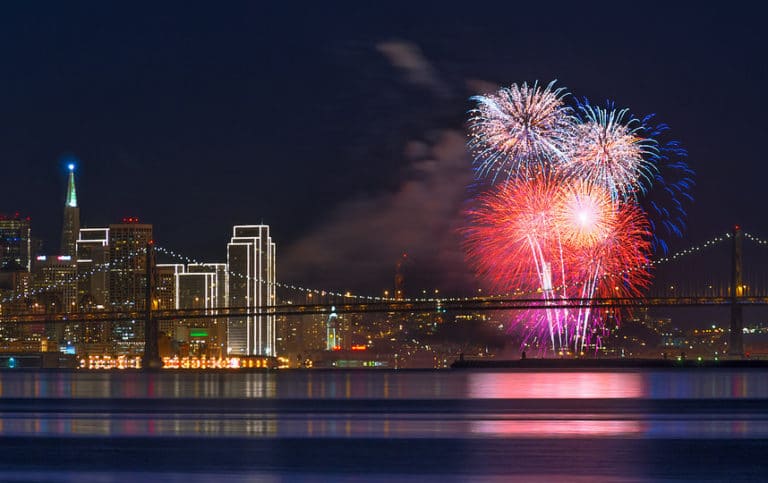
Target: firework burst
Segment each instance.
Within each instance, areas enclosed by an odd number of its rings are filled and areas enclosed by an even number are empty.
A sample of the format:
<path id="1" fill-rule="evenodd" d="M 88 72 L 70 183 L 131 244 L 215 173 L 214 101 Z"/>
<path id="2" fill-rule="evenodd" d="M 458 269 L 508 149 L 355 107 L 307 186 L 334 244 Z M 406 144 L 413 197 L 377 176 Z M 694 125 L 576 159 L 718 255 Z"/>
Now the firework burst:
<path id="1" fill-rule="evenodd" d="M 467 212 L 468 226 L 464 231 L 466 251 L 479 276 L 497 293 L 539 299 L 542 307 L 517 315 L 515 327 L 523 331 L 526 341 L 544 342 L 555 351 L 571 348 L 579 352 L 589 345 L 600 347 L 608 319 L 620 317 L 616 310 L 594 309 L 593 299 L 635 297 L 641 295 L 651 281 L 649 257 L 653 250 L 667 248 L 658 231 L 679 235 L 684 226 L 684 203 L 691 200 L 692 173 L 682 159 L 686 154 L 677 142 L 660 142 L 667 125 L 649 125 L 650 116 L 639 120 L 623 109 L 593 107 L 585 100 L 572 109 L 564 104 L 565 91 L 550 84 L 545 87 L 515 84 L 492 95 L 473 97 L 479 106 L 470 113 L 470 147 L 473 152 L 477 178 L 492 181 L 477 198 L 475 207 Z"/>
<path id="2" fill-rule="evenodd" d="M 544 176 L 538 176 L 513 184 L 502 185 L 482 195 L 476 208 L 467 212 L 470 220 L 469 227 L 465 231 L 467 238 L 466 246 L 471 259 L 479 273 L 490 279 L 493 289 L 502 292 L 518 290 L 534 291 L 541 285 L 536 267 L 531 264 L 533 255 L 538 259 L 549 246 L 555 233 L 552 229 L 552 223 L 555 213 L 551 200 L 557 198 L 559 189 L 558 185 Z"/>
<path id="3" fill-rule="evenodd" d="M 492 288 L 503 293 L 519 293 L 540 298 L 546 308 L 521 315 L 521 325 L 527 328 L 528 337 L 548 339 L 553 351 L 568 346 L 580 351 L 599 334 L 604 320 L 603 314 L 590 308 L 589 300 L 597 295 L 613 297 L 636 293 L 648 283 L 649 230 L 642 211 L 632 202 L 614 203 L 604 188 L 581 181 L 575 182 L 541 175 L 513 184 L 501 185 L 480 196 L 476 208 L 467 212 L 471 223 L 465 231 L 467 252 L 478 273 L 492 284 Z M 557 300 L 581 299 L 584 305 L 573 309 L 558 307 Z"/>
<path id="4" fill-rule="evenodd" d="M 501 89 L 495 94 L 471 97 L 478 105 L 470 113 L 469 125 L 470 135 L 469 145 L 475 160 L 476 175 L 478 179 L 507 180 L 517 177 L 524 177 L 539 172 L 546 172 L 552 164 L 558 164 L 564 161 L 564 142 L 568 137 L 572 126 L 571 109 L 565 105 L 563 100 L 567 93 L 564 88 L 554 88 L 555 80 L 543 88 L 536 83 L 530 86 L 526 83 Z"/>
<path id="5" fill-rule="evenodd" d="M 564 243 L 581 247 L 589 247 L 598 245 L 611 235 L 617 216 L 610 194 L 602 187 L 583 180 L 568 180 L 562 184 L 562 188 L 558 193 L 559 197 L 554 205 L 557 210 L 553 219 Z"/>
<path id="6" fill-rule="evenodd" d="M 644 127 L 640 120 L 630 116 L 627 109 L 598 108 L 585 102 L 578 105 L 580 122 L 574 125 L 571 131 L 572 138 L 567 144 L 567 156 L 562 170 L 567 176 L 585 180 L 604 186 L 610 193 L 614 200 L 636 198 L 639 193 L 645 193 L 652 183 L 656 172 L 655 161 L 658 155 L 657 143 L 651 138 L 643 137 Z"/>

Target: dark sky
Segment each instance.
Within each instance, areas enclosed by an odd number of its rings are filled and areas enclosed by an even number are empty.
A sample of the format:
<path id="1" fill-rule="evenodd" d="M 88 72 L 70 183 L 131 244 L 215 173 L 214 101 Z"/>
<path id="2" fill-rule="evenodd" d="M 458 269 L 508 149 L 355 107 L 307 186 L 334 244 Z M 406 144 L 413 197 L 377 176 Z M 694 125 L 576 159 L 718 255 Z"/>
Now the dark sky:
<path id="1" fill-rule="evenodd" d="M 49 253 L 58 248 L 65 184 L 62 156 L 71 153 L 81 160 L 77 180 L 83 225 L 101 226 L 132 214 L 154 225 L 158 243 L 207 261 L 224 260 L 232 224 L 269 223 L 278 246 L 280 279 L 317 287 L 375 292 L 390 285 L 399 253 L 411 254 L 407 287 L 436 287 L 456 293 L 471 285 L 455 236 L 468 181 L 470 161 L 463 148 L 468 97 L 485 85 L 556 79 L 574 93 L 600 102 L 608 98 L 638 114 L 655 113 L 687 148 L 698 180 L 686 238 L 672 244 L 679 249 L 725 231 L 736 221 L 768 238 L 768 221 L 764 215 L 766 36 L 762 14 L 734 4 L 674 6 L 618 2 L 598 8 L 535 2 L 527 6 L 507 1 L 497 5 L 461 2 L 410 2 L 374 9 L 368 3 L 282 2 L 132 3 L 5 2 L 0 10 L 0 157 L 4 165 L 0 211 L 29 214 Z"/>

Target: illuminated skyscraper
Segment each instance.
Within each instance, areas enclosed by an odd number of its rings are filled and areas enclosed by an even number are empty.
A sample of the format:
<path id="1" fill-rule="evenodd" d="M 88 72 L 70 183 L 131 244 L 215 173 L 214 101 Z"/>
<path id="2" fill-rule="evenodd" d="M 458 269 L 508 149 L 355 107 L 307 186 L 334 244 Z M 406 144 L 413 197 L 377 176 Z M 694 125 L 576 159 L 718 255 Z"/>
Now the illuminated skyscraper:
<path id="1" fill-rule="evenodd" d="M 177 299 L 177 274 L 186 272 L 184 264 L 156 264 L 156 275 L 155 298 L 157 301 L 157 310 L 172 310 L 178 308 Z M 158 320 L 158 329 L 167 336 L 172 339 L 175 332 L 175 328 L 177 324 L 175 319 L 164 319 Z"/>
<path id="2" fill-rule="evenodd" d="M 76 247 L 76 260 L 78 279 L 78 304 L 84 309 L 104 308 L 108 304 L 109 296 L 108 272 L 107 267 L 109 259 L 109 228 L 80 228 Z"/>
<path id="3" fill-rule="evenodd" d="M 234 226 L 233 237 L 228 245 L 229 289 L 229 307 L 263 307 L 275 304 L 276 258 L 276 246 L 270 237 L 268 225 Z M 231 317 L 228 324 L 227 353 L 234 355 L 253 355 L 276 356 L 275 316 L 261 313 L 249 316 Z"/>
<path id="4" fill-rule="evenodd" d="M 46 313 L 77 312 L 77 301 L 76 266 L 69 255 L 50 256 L 40 255 L 36 257 L 33 267 L 33 287 L 38 293 L 35 298 Z M 55 345 L 59 344 L 64 341 L 65 324 L 45 323 L 45 333 L 47 340 Z M 68 332 L 74 332 L 76 328 L 71 324 L 66 324 Z"/>
<path id="5" fill-rule="evenodd" d="M 186 273 L 178 273 L 176 277 L 177 309 L 204 309 L 205 315 L 215 315 L 215 309 L 226 307 L 226 299 L 228 274 L 226 264 L 188 264 Z M 183 321 L 183 326 L 176 329 L 176 340 L 187 343 L 189 348 L 190 354 L 199 355 L 206 353 L 211 356 L 221 357 L 225 351 L 226 339 L 226 317 L 190 317 Z"/>
<path id="6" fill-rule="evenodd" d="M 0 215 L 0 268 L 13 269 L 21 268 L 27 272 L 31 272 L 32 258 L 32 246 L 30 222 L 30 217 L 23 218 L 17 213 L 12 217 L 8 217 Z"/>
<path id="7" fill-rule="evenodd" d="M 213 298 L 211 308 L 223 308 L 227 307 L 229 295 L 229 272 L 227 264 L 223 263 L 196 263 L 187 265 L 187 273 L 209 273 L 213 275 L 211 280 L 213 284 Z"/>
<path id="8" fill-rule="evenodd" d="M 141 310 L 145 309 L 146 271 L 146 248 L 148 243 L 152 238 L 152 224 L 140 224 L 138 218 L 125 218 L 122 224 L 113 224 L 109 226 L 109 306 L 114 309 L 119 308 Z M 136 321 L 115 322 L 112 327 L 112 336 L 119 353 L 134 354 L 143 349 L 144 339 L 144 326 L 143 321 Z"/>
<path id="9" fill-rule="evenodd" d="M 182 264 L 156 264 L 156 273 L 157 279 L 155 289 L 155 297 L 158 304 L 156 309 L 161 310 L 172 310 L 177 308 L 176 274 L 185 273 L 185 266 Z"/>
<path id="10" fill-rule="evenodd" d="M 55 313 L 62 312 L 77 312 L 77 286 L 75 282 L 76 274 L 76 267 L 70 256 L 65 255 L 55 256 L 38 255 L 33 268 L 33 287 L 41 292 L 37 296 L 43 303 L 47 312 Z"/>
<path id="11" fill-rule="evenodd" d="M 70 163 L 68 166 L 69 174 L 63 221 L 61 243 L 61 255 L 70 256 L 74 260 L 76 256 L 76 242 L 78 238 L 80 227 L 79 208 L 77 202 L 74 175 L 75 164 Z"/>
<path id="12" fill-rule="evenodd" d="M 146 281 L 146 245 L 152 238 L 152 224 L 140 224 L 138 218 L 126 218 L 122 224 L 115 224 L 109 225 L 109 303 L 111 307 L 122 307 L 143 310 L 144 304 Z"/>

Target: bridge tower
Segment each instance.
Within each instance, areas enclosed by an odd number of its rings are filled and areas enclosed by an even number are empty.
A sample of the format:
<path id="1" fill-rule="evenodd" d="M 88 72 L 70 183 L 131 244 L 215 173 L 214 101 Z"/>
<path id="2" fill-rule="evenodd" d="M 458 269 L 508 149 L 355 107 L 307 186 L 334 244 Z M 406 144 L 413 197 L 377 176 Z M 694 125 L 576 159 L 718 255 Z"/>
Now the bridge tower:
<path id="1" fill-rule="evenodd" d="M 732 233 L 732 241 L 731 280 L 731 307 L 730 336 L 728 354 L 732 357 L 742 358 L 744 354 L 743 337 L 743 310 L 740 300 L 744 296 L 743 275 L 743 250 L 742 252 L 744 234 L 740 226 L 735 224 Z"/>
<path id="2" fill-rule="evenodd" d="M 142 369 L 149 370 L 161 369 L 163 364 L 159 354 L 158 339 L 158 321 L 154 319 L 152 314 L 154 299 L 155 277 L 155 260 L 154 243 L 151 239 L 146 246 L 146 257 L 145 272 L 146 276 L 145 297 L 145 338 L 144 353 L 142 359 Z"/>
<path id="3" fill-rule="evenodd" d="M 402 300 L 404 297 L 404 285 L 405 279 L 403 271 L 404 271 L 404 266 L 407 261 L 408 256 L 405 251 L 398 260 L 396 264 L 396 272 L 394 282 L 394 298 L 397 300 Z"/>

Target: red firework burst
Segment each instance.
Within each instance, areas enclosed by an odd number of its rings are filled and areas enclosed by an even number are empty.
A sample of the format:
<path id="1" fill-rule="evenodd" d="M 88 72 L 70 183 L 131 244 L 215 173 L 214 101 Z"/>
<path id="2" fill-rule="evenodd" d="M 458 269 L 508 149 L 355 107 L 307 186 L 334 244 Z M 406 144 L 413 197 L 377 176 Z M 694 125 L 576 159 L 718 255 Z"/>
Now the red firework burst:
<path id="1" fill-rule="evenodd" d="M 565 299 L 591 299 L 597 297 L 622 297 L 638 295 L 649 283 L 650 229 L 644 213 L 633 201 L 616 203 L 605 188 L 581 181 L 577 182 L 541 175 L 495 188 L 479 197 L 477 207 L 467 212 L 469 223 L 465 232 L 466 247 L 469 259 L 480 276 L 489 281 L 494 290 L 505 293 L 521 293 L 528 297 L 541 298 L 549 303 Z M 583 348 L 586 340 L 603 326 L 604 314 L 586 307 L 582 310 L 549 309 L 535 311 L 535 317 L 527 314 L 517 320 L 534 333 L 542 336 L 549 332 L 553 346 L 573 343 Z"/>

